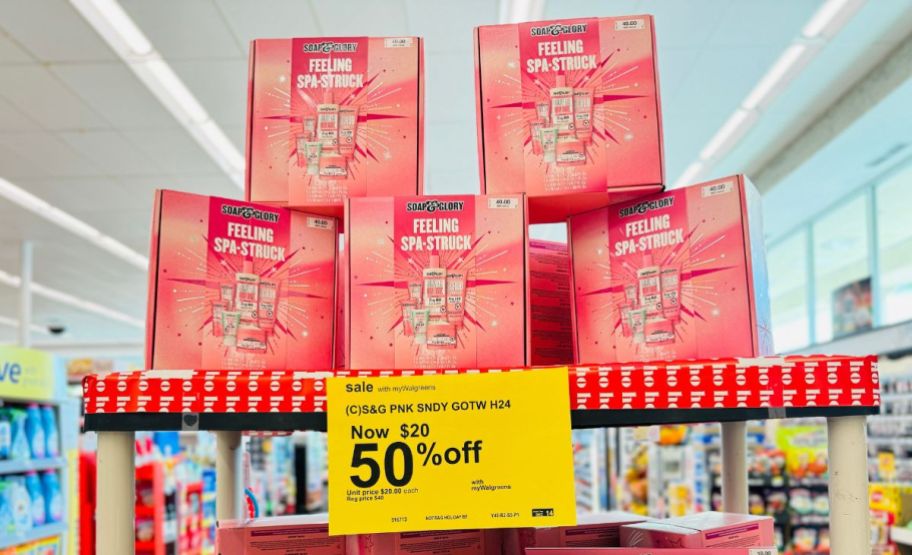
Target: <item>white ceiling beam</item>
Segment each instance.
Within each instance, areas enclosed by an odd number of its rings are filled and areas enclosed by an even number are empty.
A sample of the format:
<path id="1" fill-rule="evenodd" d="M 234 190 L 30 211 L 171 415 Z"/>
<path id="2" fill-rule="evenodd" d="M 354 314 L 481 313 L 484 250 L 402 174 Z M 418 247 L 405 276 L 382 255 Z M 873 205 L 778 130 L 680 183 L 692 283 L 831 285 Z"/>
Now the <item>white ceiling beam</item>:
<path id="1" fill-rule="evenodd" d="M 757 159 L 746 169 L 761 193 L 768 192 L 792 172 L 803 164 L 896 89 L 912 77 L 912 33 L 869 71 L 816 118 L 795 135 L 793 140 Z"/>

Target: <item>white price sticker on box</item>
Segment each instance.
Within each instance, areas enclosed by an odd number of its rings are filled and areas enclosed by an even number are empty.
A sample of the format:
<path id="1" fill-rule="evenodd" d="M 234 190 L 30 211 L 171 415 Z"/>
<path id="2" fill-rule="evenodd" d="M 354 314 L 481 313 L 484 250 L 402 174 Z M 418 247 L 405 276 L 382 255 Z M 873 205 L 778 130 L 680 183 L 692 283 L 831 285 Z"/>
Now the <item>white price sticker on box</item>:
<path id="1" fill-rule="evenodd" d="M 335 220 L 328 218 L 307 217 L 307 223 L 308 227 L 319 229 L 325 229 L 329 230 L 334 229 L 334 224 Z"/>
<path id="2" fill-rule="evenodd" d="M 638 30 L 645 29 L 645 19 L 627 19 L 625 20 L 619 20 L 615 22 L 615 31 L 628 30 Z"/>
<path id="3" fill-rule="evenodd" d="M 488 198 L 488 207 L 491 209 L 515 209 L 519 207 L 519 198 Z"/>
<path id="4" fill-rule="evenodd" d="M 728 193 L 734 190 L 734 184 L 731 182 L 724 182 L 722 183 L 711 184 L 702 187 L 702 197 L 705 198 Z"/>
<path id="5" fill-rule="evenodd" d="M 413 46 L 413 37 L 392 37 L 384 39 L 384 46 L 387 48 L 407 48 Z"/>
<path id="6" fill-rule="evenodd" d="M 749 550 L 749 555 L 778 555 L 778 551 L 773 548 L 753 548 Z"/>

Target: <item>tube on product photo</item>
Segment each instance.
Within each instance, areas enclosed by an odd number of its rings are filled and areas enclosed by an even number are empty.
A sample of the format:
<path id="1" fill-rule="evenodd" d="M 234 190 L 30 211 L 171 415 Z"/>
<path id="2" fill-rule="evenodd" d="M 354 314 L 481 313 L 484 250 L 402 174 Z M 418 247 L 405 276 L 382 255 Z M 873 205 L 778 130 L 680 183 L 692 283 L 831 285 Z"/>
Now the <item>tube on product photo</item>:
<path id="1" fill-rule="evenodd" d="M 459 327 L 463 325 L 465 294 L 465 275 L 463 272 L 449 271 L 446 276 L 446 315 L 447 321 Z"/>
<path id="2" fill-rule="evenodd" d="M 357 134 L 358 106 L 341 106 L 339 109 L 339 151 L 345 158 L 351 158 L 354 154 Z"/>

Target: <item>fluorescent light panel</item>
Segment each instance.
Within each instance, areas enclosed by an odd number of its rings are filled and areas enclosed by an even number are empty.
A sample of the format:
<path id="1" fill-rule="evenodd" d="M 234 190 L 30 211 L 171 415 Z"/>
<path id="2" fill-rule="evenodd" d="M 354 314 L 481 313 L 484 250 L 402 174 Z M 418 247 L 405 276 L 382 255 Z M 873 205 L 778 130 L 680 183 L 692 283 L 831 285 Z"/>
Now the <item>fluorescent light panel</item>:
<path id="1" fill-rule="evenodd" d="M 0 196 L 24 208 L 79 237 L 145 271 L 148 267 L 148 258 L 130 248 L 83 221 L 60 209 L 5 179 L 0 178 Z"/>
<path id="2" fill-rule="evenodd" d="M 746 131 L 748 126 L 752 125 L 758 117 L 756 112 L 738 108 L 718 131 L 700 153 L 700 159 L 704 161 L 709 160 L 725 153 L 742 135 Z"/>
<path id="3" fill-rule="evenodd" d="M 815 13 L 802 30 L 802 35 L 808 39 L 815 39 L 822 36 L 826 37 L 834 35 L 849 18 L 864 5 L 865 0 L 827 0 Z"/>
<path id="4" fill-rule="evenodd" d="M 752 90 L 742 103 L 742 108 L 753 111 L 762 105 L 767 104 L 777 96 L 794 77 L 803 66 L 802 61 L 806 62 L 810 61 L 810 56 L 803 56 L 810 51 L 805 43 L 792 43 L 782 54 Z"/>
<path id="5" fill-rule="evenodd" d="M 70 0 L 72 4 L 154 95 L 238 187 L 243 189 L 244 161 L 243 156 L 164 59 L 116 0 Z"/>
<path id="6" fill-rule="evenodd" d="M 689 165 L 672 186 L 677 187 L 693 182 L 715 161 L 731 150 L 758 120 L 764 107 L 769 106 L 820 50 L 823 42 L 816 40 L 834 37 L 867 0 L 827 0 L 815 13 L 802 30 L 801 37 L 794 40 L 758 82 L 736 110 L 700 152 L 699 159 Z"/>
<path id="7" fill-rule="evenodd" d="M 144 328 L 146 323 L 142 320 L 135 318 L 126 314 L 104 306 L 32 281 L 31 290 L 33 294 L 88 312 L 128 324 L 135 327 Z M 21 277 L 0 270 L 0 283 L 16 288 L 21 286 Z"/>

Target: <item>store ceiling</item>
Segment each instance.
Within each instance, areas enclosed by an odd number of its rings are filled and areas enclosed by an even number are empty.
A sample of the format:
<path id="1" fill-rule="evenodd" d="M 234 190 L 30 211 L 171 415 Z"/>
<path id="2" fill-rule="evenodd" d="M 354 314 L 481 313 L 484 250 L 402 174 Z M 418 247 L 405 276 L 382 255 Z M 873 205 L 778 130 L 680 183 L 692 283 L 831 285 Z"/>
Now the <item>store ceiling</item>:
<path id="1" fill-rule="evenodd" d="M 0 175 L 143 254 L 147 252 L 153 189 L 163 187 L 215 195 L 239 196 L 240 190 L 66 0 L 0 0 Z M 471 27 L 498 22 L 498 0 L 435 2 L 424 0 L 343 1 L 293 0 L 120 0 L 124 9 L 235 145 L 243 151 L 248 41 L 254 37 L 326 35 L 421 35 L 426 37 L 427 181 L 431 192 L 446 193 L 477 190 Z M 545 0 L 543 17 L 550 18 L 647 12 L 656 15 L 669 182 L 677 178 L 822 4 L 822 0 Z M 748 166 L 789 130 L 824 107 L 912 29 L 912 6 L 908 0 L 872 0 L 763 116 L 760 123 L 712 173 Z M 18 241 L 35 240 L 35 281 L 140 319 L 144 318 L 146 277 L 142 270 L 6 201 L 0 199 L 0 271 L 18 275 Z M 63 342 L 141 342 L 143 329 L 39 297 L 35 301 L 35 323 L 61 322 L 68 327 Z M 0 284 L 0 317 L 16 317 L 17 290 Z M 0 325 L 0 342 L 14 339 L 14 329 Z M 896 137 L 864 136 L 867 141 L 886 145 Z M 36 333 L 35 341 L 52 340 Z"/>

